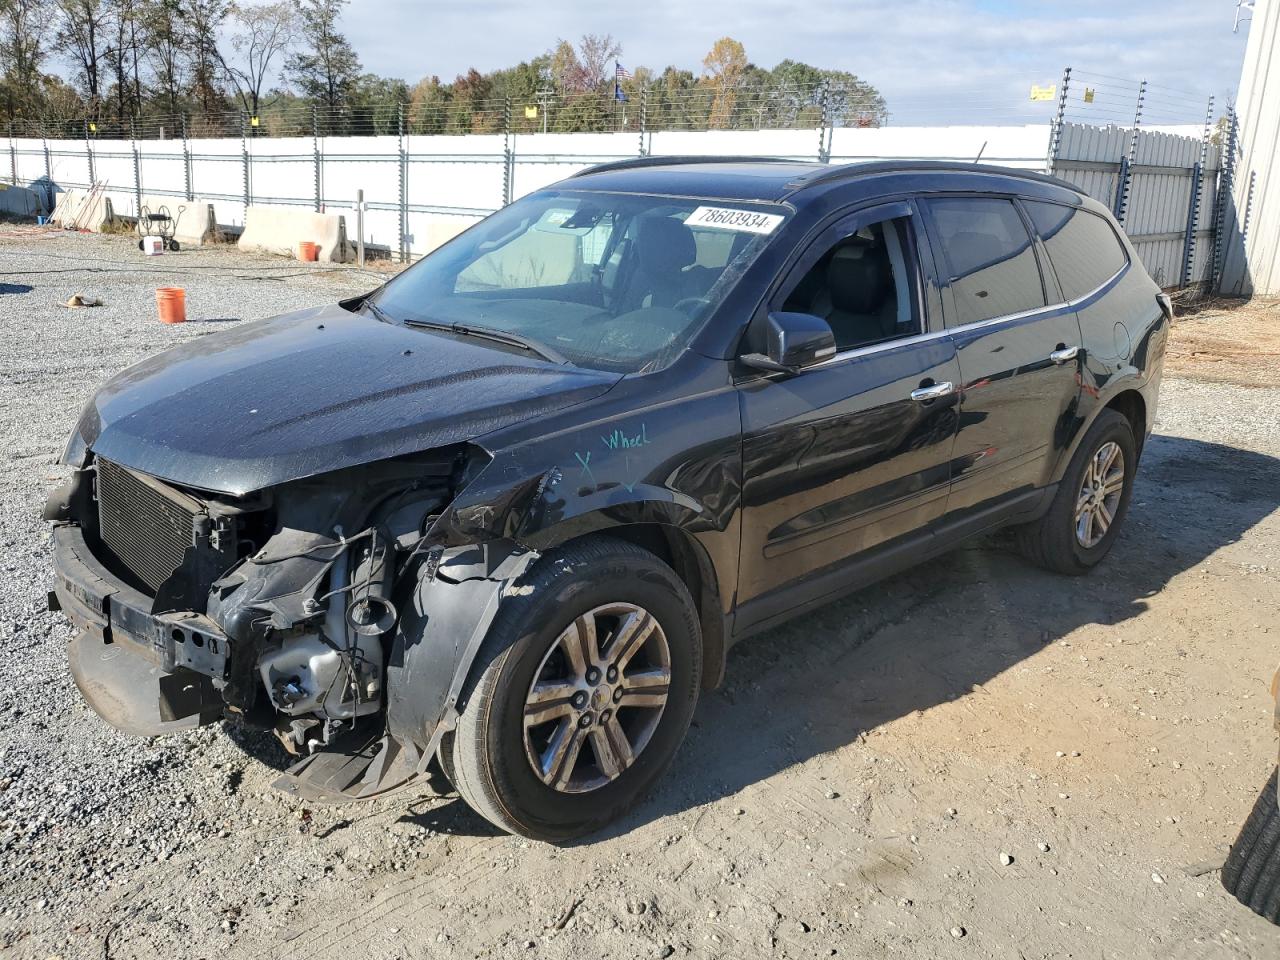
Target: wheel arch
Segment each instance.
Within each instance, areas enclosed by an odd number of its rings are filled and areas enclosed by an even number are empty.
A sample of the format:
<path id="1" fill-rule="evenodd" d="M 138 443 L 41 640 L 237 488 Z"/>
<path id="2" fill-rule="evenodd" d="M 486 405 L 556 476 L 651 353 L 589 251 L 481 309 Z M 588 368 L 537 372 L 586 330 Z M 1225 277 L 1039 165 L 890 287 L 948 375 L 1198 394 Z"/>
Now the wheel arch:
<path id="1" fill-rule="evenodd" d="M 1146 398 L 1135 386 L 1130 386 L 1113 396 L 1101 409 L 1112 409 L 1124 415 L 1129 422 L 1132 429 L 1136 448 L 1140 456 L 1146 435 L 1148 422 Z"/>

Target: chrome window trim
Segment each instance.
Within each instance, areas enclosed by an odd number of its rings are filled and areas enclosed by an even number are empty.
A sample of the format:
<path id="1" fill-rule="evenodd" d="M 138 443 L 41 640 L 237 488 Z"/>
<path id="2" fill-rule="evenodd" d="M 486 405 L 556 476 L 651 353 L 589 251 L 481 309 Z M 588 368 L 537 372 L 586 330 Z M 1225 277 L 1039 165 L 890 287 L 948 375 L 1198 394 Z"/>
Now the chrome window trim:
<path id="1" fill-rule="evenodd" d="M 833 365 L 845 360 L 880 352 L 897 347 L 918 344 L 945 336 L 967 333 L 978 329 L 1019 320 L 1050 311 L 1066 308 L 1073 308 L 1101 292 L 1119 278 L 1130 267 L 1127 261 L 1117 272 L 1092 291 L 1076 299 L 973 322 L 955 327 L 885 341 L 841 352 L 820 362 L 803 368 L 800 372 Z"/>

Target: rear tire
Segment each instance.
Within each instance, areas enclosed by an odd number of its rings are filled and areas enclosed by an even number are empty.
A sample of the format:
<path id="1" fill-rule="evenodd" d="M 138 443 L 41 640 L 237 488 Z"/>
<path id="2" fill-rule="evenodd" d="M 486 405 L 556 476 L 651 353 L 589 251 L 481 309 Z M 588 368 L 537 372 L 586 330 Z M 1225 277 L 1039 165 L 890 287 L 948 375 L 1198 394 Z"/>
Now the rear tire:
<path id="1" fill-rule="evenodd" d="M 1277 772 L 1273 772 L 1231 849 L 1221 874 L 1222 886 L 1244 905 L 1273 923 L 1280 924 L 1280 808 L 1277 795 Z"/>
<path id="2" fill-rule="evenodd" d="M 460 795 L 476 812 L 505 831 L 548 842 L 566 841 L 597 830 L 629 809 L 665 773 L 688 729 L 697 700 L 701 670 L 701 637 L 693 601 L 683 582 L 657 556 L 626 542 L 602 536 L 586 539 L 540 559 L 504 599 L 477 661 L 479 672 L 460 713 L 445 768 Z"/>
<path id="3" fill-rule="evenodd" d="M 1068 575 L 1085 574 L 1103 560 L 1115 541 L 1128 509 L 1137 465 L 1136 444 L 1129 420 L 1115 410 L 1106 409 L 1099 414 L 1081 442 L 1047 511 L 1038 520 L 1014 528 L 1014 538 L 1019 551 L 1032 562 L 1049 570 Z M 1097 528 L 1092 526 L 1082 535 L 1079 508 L 1096 485 L 1099 491 L 1099 504 L 1094 516 L 1109 516 L 1105 531 L 1098 535 Z M 1112 473 L 1096 478 L 1093 472 L 1096 459 L 1116 450 L 1123 462 L 1111 466 Z M 1121 484 L 1114 497 L 1102 495 L 1111 483 Z M 1095 484 L 1095 478 L 1106 482 Z"/>

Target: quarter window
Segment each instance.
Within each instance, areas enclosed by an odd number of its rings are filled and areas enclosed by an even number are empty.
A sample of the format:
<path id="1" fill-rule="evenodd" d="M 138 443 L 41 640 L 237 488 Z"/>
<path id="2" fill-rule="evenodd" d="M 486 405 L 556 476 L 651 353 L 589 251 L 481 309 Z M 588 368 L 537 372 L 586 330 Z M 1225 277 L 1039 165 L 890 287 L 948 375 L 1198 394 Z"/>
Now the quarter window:
<path id="1" fill-rule="evenodd" d="M 906 220 L 898 219 L 870 224 L 839 240 L 826 250 L 788 293 L 783 304 L 783 310 L 814 314 L 828 321 L 834 333 L 838 351 L 844 351 L 920 332 L 919 313 L 916 309 Z"/>
<path id="2" fill-rule="evenodd" d="M 957 315 L 952 325 L 962 325 L 1043 307 L 1046 303 L 1041 277 L 1029 233 L 1011 200 L 994 198 L 945 198 L 930 201 L 928 205 L 954 297 Z"/>
<path id="3" fill-rule="evenodd" d="M 1111 225 L 1103 218 L 1090 212 L 1047 202 L 1023 201 L 1035 228 L 1043 241 L 1065 298 L 1070 301 L 1080 298 L 1102 286 L 1127 263 L 1127 256 Z"/>

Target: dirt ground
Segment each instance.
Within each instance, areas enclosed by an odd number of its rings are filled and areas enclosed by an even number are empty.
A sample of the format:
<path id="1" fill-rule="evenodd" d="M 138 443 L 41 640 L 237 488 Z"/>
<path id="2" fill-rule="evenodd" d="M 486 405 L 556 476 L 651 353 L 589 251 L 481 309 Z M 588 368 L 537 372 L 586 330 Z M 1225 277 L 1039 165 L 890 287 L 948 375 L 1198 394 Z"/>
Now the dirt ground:
<path id="1" fill-rule="evenodd" d="M 358 807 L 310 809 L 268 789 L 281 755 L 264 741 L 218 727 L 150 744 L 114 735 L 68 693 L 38 724 L 0 711 L 0 745 L 9 756 L 57 758 L 72 770 L 19 802 L 0 790 L 0 957 L 334 960 L 500 957 L 595 958 L 1246 958 L 1280 958 L 1280 932 L 1224 893 L 1215 870 L 1277 758 L 1267 686 L 1280 654 L 1280 389 L 1262 359 L 1237 352 L 1280 336 L 1280 309 L 1250 318 L 1222 310 L 1179 321 L 1157 428 L 1146 451 L 1126 530 L 1106 564 L 1088 578 L 1062 579 L 1025 566 L 997 541 L 977 543 L 737 647 L 723 689 L 703 696 L 687 743 L 657 793 L 608 833 L 560 849 L 496 834 L 454 798 L 401 796 Z M 33 574 L 31 597 L 6 610 L 5 656 L 51 658 L 34 679 L 53 692 L 68 688 L 55 659 L 69 632 L 62 618 L 40 611 L 34 595 L 48 584 L 43 528 L 33 516 L 6 535 L 5 569 Z M 35 423 L 36 406 L 47 407 L 65 430 L 79 397 L 61 397 L 66 378 L 13 347 L 3 393 Z M 51 478 L 52 434 L 23 422 L 35 435 L 3 464 L 6 511 L 35 511 Z M 129 350 L 151 351 L 167 331 L 139 326 Z M 141 277 L 136 298 L 145 308 L 154 280 Z M 4 681 L 4 700 L 17 696 L 20 681 Z M 47 813 L 52 830 L 25 829 Z M 116 786 L 100 778 L 120 768 Z M 105 323 L 87 312 L 76 323 Z"/>
<path id="2" fill-rule="evenodd" d="M 1280 299 L 1258 300 L 1244 302 L 1233 300 L 1212 300 L 1185 304 L 1180 307 L 1166 366 L 1168 374 L 1204 380 L 1266 387 L 1280 385 Z"/>

